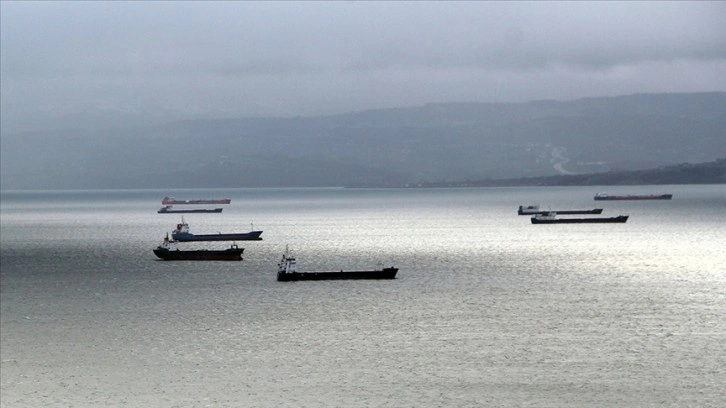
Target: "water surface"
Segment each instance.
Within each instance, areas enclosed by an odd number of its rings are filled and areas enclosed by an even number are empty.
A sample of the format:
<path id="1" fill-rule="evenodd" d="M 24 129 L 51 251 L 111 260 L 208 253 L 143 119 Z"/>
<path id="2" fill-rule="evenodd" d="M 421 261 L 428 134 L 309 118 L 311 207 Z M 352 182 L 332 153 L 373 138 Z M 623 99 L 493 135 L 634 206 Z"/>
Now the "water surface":
<path id="1" fill-rule="evenodd" d="M 0 338 L 2 407 L 66 406 L 252 407 L 347 406 L 535 406 L 539 407 L 626 406 L 722 406 L 726 400 L 726 252 L 726 185 L 708 186 L 668 186 L 439 189 L 264 189 L 2 192 L 0 210 Z M 222 214 L 185 214 L 192 232 L 204 233 L 264 230 L 263 241 L 238 242 L 245 247 L 244 262 L 166 262 L 157 260 L 151 251 L 181 218 L 179 214 L 156 214 L 162 196 L 182 198 L 232 198 Z M 288 245 L 297 257 L 299 270 L 368 268 L 380 263 L 401 268 L 395 281 L 275 282 L 276 264 Z M 603 216 L 631 215 L 626 224 L 531 225 L 527 216 L 516 216 L 517 206 L 529 204 L 555 209 L 604 207 Z M 592 196 L 599 191 L 614 193 L 674 193 L 673 201 L 594 202 Z"/>

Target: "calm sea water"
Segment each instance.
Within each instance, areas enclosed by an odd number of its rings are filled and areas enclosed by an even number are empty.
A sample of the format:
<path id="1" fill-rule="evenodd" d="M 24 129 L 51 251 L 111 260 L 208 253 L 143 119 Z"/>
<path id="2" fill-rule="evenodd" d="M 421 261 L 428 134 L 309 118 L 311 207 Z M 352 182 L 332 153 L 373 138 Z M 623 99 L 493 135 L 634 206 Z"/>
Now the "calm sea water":
<path id="1" fill-rule="evenodd" d="M 235 407 L 439 407 L 500 406 L 573 407 L 725 406 L 726 398 L 726 185 L 701 186 L 444 189 L 251 189 L 154 191 L 3 192 L 0 201 L 0 306 L 1 406 L 6 407 L 74 406 Z M 157 260 L 151 251 L 181 218 L 175 214 L 156 214 L 164 195 L 180 198 L 229 197 L 232 201 L 221 214 L 189 214 L 184 217 L 193 232 L 204 233 L 264 230 L 263 241 L 238 243 L 245 247 L 244 262 L 166 262 Z M 401 268 L 395 281 L 343 281 L 278 283 L 275 279 L 276 264 L 287 245 L 297 257 L 299 270 L 368 268 L 380 263 Z M 531 225 L 528 218 L 515 215 L 519 204 L 536 204 L 553 209 L 603 207 L 603 216 L 631 215 L 627 224 Z M 672 201 L 594 202 L 592 196 L 600 190 L 611 193 L 675 193 Z"/>

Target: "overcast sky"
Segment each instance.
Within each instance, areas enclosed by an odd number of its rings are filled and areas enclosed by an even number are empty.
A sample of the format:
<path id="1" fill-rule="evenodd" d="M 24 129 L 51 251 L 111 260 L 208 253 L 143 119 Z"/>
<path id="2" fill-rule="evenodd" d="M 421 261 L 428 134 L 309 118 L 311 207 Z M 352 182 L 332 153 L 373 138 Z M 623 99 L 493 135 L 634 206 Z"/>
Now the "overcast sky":
<path id="1" fill-rule="evenodd" d="M 567 100 L 580 97 L 663 92 L 726 91 L 726 2 L 410 2 L 172 2 L 1 2 L 0 7 L 2 120 L 7 121 L 97 110 L 196 117 L 304 116 L 455 101 L 514 102 L 541 99 Z"/>

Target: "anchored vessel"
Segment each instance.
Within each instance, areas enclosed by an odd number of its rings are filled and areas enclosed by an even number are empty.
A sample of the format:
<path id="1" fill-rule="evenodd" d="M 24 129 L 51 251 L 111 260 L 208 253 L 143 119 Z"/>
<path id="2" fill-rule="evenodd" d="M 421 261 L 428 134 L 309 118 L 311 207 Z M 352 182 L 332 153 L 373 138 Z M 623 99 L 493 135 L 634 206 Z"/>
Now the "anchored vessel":
<path id="1" fill-rule="evenodd" d="M 184 200 L 178 200 L 173 197 L 167 197 L 162 198 L 161 204 L 164 205 L 187 204 L 231 204 L 231 199 L 226 198 L 224 199 L 206 199 Z"/>
<path id="2" fill-rule="evenodd" d="M 543 215 L 554 211 L 552 210 L 544 211 L 540 209 L 538 205 L 521 206 L 521 204 L 518 209 L 518 215 L 534 215 L 539 214 Z M 589 210 L 553 210 L 558 214 L 569 214 L 567 215 L 576 214 L 601 214 L 603 210 L 602 208 L 596 208 Z"/>
<path id="3" fill-rule="evenodd" d="M 244 248 L 239 248 L 236 244 L 232 244 L 229 248 L 222 250 L 208 250 L 204 249 L 198 250 L 180 250 L 175 247 L 175 243 L 169 239 L 167 234 L 162 244 L 153 250 L 154 254 L 162 260 L 180 260 L 203 261 L 241 261 Z"/>
<path id="4" fill-rule="evenodd" d="M 630 216 L 622 215 L 614 217 L 579 218 L 557 218 L 557 213 L 553 212 L 549 212 L 545 214 L 536 214 L 531 219 L 531 224 L 548 224 L 571 223 L 625 223 Z"/>
<path id="5" fill-rule="evenodd" d="M 244 233 L 228 233 L 206 234 L 190 234 L 188 225 L 184 220 L 176 226 L 176 230 L 172 231 L 172 236 L 173 240 L 182 242 L 199 241 L 232 241 L 255 240 L 263 240 L 260 236 L 263 231 L 252 231 Z"/>
<path id="6" fill-rule="evenodd" d="M 223 208 L 207 209 L 174 209 L 172 205 L 167 205 L 156 211 L 159 213 L 221 213 L 223 210 Z"/>
<path id="7" fill-rule="evenodd" d="M 594 196 L 594 200 L 600 201 L 609 200 L 669 200 L 673 198 L 673 194 L 657 194 L 635 195 L 611 195 L 603 193 L 598 193 Z"/>
<path id="8" fill-rule="evenodd" d="M 394 279 L 399 269 L 393 267 L 364 271 L 350 271 L 322 272 L 296 272 L 296 259 L 286 252 L 282 257 L 282 259 L 278 266 L 277 281 L 322 280 L 337 280 L 360 279 Z"/>

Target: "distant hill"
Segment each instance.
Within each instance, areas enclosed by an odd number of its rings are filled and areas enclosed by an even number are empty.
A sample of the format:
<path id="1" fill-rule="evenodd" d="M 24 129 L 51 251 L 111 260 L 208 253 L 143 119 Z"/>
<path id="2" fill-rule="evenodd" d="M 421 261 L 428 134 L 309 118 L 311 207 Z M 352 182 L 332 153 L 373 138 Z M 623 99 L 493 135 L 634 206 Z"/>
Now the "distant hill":
<path id="1" fill-rule="evenodd" d="M 133 128 L 110 128 L 105 130 L 59 129 L 55 131 L 0 135 L 0 185 L 2 189 L 176 188 L 223 187 L 348 186 L 395 186 L 422 183 L 450 183 L 465 180 L 490 180 L 607 173 L 649 169 L 681 163 L 705 163 L 726 156 L 726 92 L 637 95 L 558 101 L 536 101 L 525 103 L 444 103 L 405 108 L 374 110 L 322 117 L 193 120 Z"/>
<path id="2" fill-rule="evenodd" d="M 481 187 L 504 186 L 577 186 L 600 185 L 653 185 L 676 184 L 726 184 L 726 157 L 712 162 L 695 164 L 686 163 L 670 166 L 665 166 L 653 169 L 634 171 L 616 171 L 578 175 L 571 175 L 507 179 L 467 181 L 444 183 L 424 183 L 412 185 L 406 187 Z"/>

